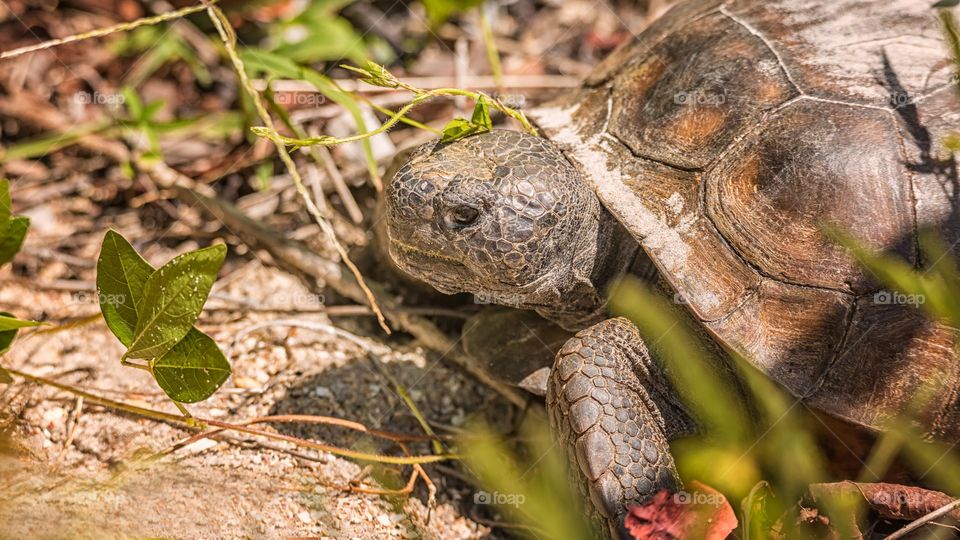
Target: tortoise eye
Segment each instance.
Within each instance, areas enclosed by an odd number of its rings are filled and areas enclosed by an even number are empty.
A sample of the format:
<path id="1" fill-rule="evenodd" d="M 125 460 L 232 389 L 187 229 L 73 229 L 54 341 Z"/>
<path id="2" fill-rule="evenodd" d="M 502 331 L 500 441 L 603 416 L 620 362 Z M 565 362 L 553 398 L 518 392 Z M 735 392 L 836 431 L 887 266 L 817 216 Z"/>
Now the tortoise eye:
<path id="1" fill-rule="evenodd" d="M 465 205 L 460 205 L 451 209 L 444 217 L 444 223 L 448 229 L 459 229 L 467 227 L 473 224 L 479 218 L 479 209 Z"/>

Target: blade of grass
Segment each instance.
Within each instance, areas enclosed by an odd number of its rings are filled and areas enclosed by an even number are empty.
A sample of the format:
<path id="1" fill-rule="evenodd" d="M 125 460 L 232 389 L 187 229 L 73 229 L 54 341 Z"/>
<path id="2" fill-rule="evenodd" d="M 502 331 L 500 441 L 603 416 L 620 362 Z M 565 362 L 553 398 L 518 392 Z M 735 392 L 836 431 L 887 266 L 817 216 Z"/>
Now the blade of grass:
<path id="1" fill-rule="evenodd" d="M 478 9 L 481 31 L 488 60 L 495 83 L 498 91 L 503 88 L 503 73 L 499 53 L 497 49 L 493 32 L 491 27 L 489 10 L 493 9 L 495 5 L 485 1 Z"/>
<path id="2" fill-rule="evenodd" d="M 289 172 L 297 190 L 304 202 L 309 212 L 333 244 L 345 265 L 350 269 L 364 293 L 370 306 L 374 311 L 381 327 L 388 334 L 392 333 L 373 294 L 365 282 L 359 270 L 352 261 L 328 221 L 324 219 L 307 190 L 292 158 L 283 144 L 274 141 L 278 154 Z M 243 87 L 251 97 L 257 113 L 266 128 L 275 132 L 273 121 L 263 102 L 261 95 L 253 87 L 235 45 L 236 37 L 232 27 L 223 12 L 207 0 L 204 0 L 209 17 L 218 31 Z"/>

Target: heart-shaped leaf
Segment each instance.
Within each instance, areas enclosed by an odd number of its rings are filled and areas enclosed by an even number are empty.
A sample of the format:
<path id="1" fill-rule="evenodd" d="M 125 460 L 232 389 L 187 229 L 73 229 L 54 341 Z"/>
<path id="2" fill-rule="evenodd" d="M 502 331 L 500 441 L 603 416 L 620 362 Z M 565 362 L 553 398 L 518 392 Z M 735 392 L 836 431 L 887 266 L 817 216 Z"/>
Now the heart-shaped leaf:
<path id="1" fill-rule="evenodd" d="M 214 393 L 230 375 L 231 368 L 226 358 L 213 339 L 195 328 L 191 328 L 185 337 L 166 353 L 152 363 L 152 371 L 159 385 L 170 398 L 181 403 L 192 403 L 204 400 Z"/>
<path id="2" fill-rule="evenodd" d="M 111 229 L 105 235 L 97 265 L 97 273 L 96 280 L 101 311 L 107 325 L 113 333 L 124 345 L 129 347 L 133 340 L 138 320 L 136 305 L 147 279 L 154 273 L 154 268 L 140 256 L 125 238 Z"/>
<path id="3" fill-rule="evenodd" d="M 29 224 L 29 219 L 25 217 L 13 217 L 7 221 L 5 233 L 0 239 L 0 266 L 10 262 L 19 251 L 23 243 Z"/>
<path id="4" fill-rule="evenodd" d="M 226 247 L 221 244 L 177 256 L 152 274 L 144 283 L 142 295 L 136 305 L 138 320 L 133 339 L 126 354 L 125 358 L 156 358 L 165 354 L 178 342 L 186 336 L 199 316 L 226 255 Z"/>
<path id="5" fill-rule="evenodd" d="M 108 326 L 121 342 L 129 347 L 127 357 L 154 358 L 150 363 L 151 370 L 158 383 L 168 396 L 179 402 L 190 403 L 204 400 L 217 390 L 232 372 L 229 363 L 213 339 L 192 326 L 200 312 L 226 253 L 226 246 L 220 245 L 184 254 L 172 260 L 157 271 L 143 259 L 123 236 L 111 229 L 105 236 L 97 266 L 97 284 L 101 309 Z M 129 351 L 141 346 L 142 356 L 131 356 Z M 151 340 L 150 332 L 155 332 L 160 339 Z M 154 322 L 141 324 L 148 317 Z"/>

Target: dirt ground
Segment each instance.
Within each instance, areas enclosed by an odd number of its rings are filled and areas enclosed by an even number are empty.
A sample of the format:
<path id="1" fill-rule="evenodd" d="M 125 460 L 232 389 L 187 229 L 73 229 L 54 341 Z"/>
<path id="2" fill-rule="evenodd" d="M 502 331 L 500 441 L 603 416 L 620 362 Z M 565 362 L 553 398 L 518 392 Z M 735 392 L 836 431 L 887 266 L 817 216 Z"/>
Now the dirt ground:
<path id="1" fill-rule="evenodd" d="M 323 453 L 306 454 L 290 445 L 243 437 L 203 440 L 179 449 L 158 461 L 144 462 L 144 457 L 171 447 L 189 435 L 184 430 L 88 404 L 82 405 L 68 394 L 34 385 L 18 384 L 2 389 L 7 440 L 0 514 L 7 538 L 74 537 L 195 537 L 199 537 L 478 538 L 489 534 L 489 528 L 464 515 L 470 487 L 427 467 L 438 486 L 437 506 L 428 512 L 424 488 L 411 498 L 391 498 L 347 492 L 342 487 L 365 475 L 364 468 L 353 461 Z M 225 346 L 233 364 L 234 376 L 212 399 L 190 408 L 196 416 L 229 421 L 276 414 L 329 415 L 361 422 L 369 427 L 416 434 L 418 425 L 389 384 L 371 365 L 362 347 L 325 331 L 283 326 L 256 327 L 269 319 L 328 328 L 327 316 L 298 314 L 284 317 L 236 309 L 217 311 L 217 295 L 237 297 L 258 305 L 275 305 L 282 297 L 308 299 L 314 296 L 289 276 L 255 262 L 235 268 L 216 290 L 200 327 Z M 111 399 L 176 413 L 145 372 L 119 366 L 123 348 L 99 320 L 69 330 L 25 336 L 5 359 L 7 367 L 46 377 Z M 385 339 L 366 324 L 369 335 L 360 337 L 377 350 L 390 374 L 407 387 L 427 419 L 455 431 L 474 411 L 506 406 L 494 393 L 405 339 Z M 36 283 L 5 283 L 0 294 L 0 307 L 25 317 L 50 318 L 49 306 L 62 306 L 76 316 L 96 313 L 95 294 L 37 289 Z M 371 449 L 374 442 L 343 429 L 280 426 L 280 431 L 346 448 Z"/>

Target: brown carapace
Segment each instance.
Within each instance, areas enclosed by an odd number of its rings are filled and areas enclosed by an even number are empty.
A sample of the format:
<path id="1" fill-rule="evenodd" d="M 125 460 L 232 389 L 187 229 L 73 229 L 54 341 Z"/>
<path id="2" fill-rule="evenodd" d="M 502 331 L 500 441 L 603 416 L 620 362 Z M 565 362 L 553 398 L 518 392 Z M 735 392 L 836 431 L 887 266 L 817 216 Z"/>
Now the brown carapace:
<path id="1" fill-rule="evenodd" d="M 602 292 L 612 276 L 629 271 L 638 245 L 699 324 L 718 344 L 738 350 L 805 404 L 866 428 L 879 429 L 922 402 L 917 419 L 932 438 L 960 440 L 960 366 L 954 345 L 958 331 L 925 316 L 907 297 L 886 290 L 825 232 L 826 225 L 843 230 L 871 246 L 924 266 L 917 237 L 931 227 L 955 250 L 960 238 L 957 165 L 940 140 L 960 125 L 960 104 L 954 72 L 936 15 L 925 0 L 886 2 L 843 0 L 697 1 L 678 5 L 598 66 L 579 89 L 529 113 L 550 143 L 523 134 L 497 131 L 445 145 L 427 144 L 388 188 L 392 253 L 399 263 L 444 290 L 491 294 L 493 302 L 515 290 L 508 304 L 533 310 L 579 333 L 559 352 L 546 393 L 554 429 L 568 448 L 594 508 L 617 536 L 624 506 L 677 483 L 666 441 L 691 425 L 634 328 L 620 319 L 603 320 Z M 419 199 L 420 211 L 411 213 L 410 196 L 419 181 L 438 190 Z M 561 204 L 544 209 L 521 202 L 533 200 Z M 553 212 L 551 220 L 537 221 L 540 211 Z M 516 251 L 518 266 L 506 259 Z"/>

